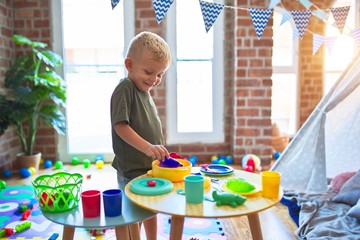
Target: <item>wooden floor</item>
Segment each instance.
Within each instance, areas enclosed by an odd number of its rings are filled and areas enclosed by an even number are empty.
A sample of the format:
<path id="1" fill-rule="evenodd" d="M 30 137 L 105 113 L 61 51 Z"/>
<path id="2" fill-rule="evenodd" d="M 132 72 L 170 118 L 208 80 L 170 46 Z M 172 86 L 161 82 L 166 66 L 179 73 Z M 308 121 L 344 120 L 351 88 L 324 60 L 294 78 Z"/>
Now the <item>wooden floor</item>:
<path id="1" fill-rule="evenodd" d="M 279 203 L 273 207 L 260 213 L 259 214 L 264 240 L 286 240 L 297 239 L 293 232 L 298 228 L 289 216 L 287 207 Z M 247 217 L 235 217 L 237 218 L 221 219 L 225 234 L 228 240 L 250 240 L 252 239 L 247 219 Z M 98 177 L 104 177 L 105 182 L 111 181 L 113 185 L 116 181 L 116 171 L 107 163 L 102 169 L 98 169 L 93 163 L 89 168 L 85 168 L 81 165 L 74 166 L 72 165 L 65 165 L 64 167 L 68 173 L 73 173 L 77 172 L 83 174 L 83 176 L 91 176 L 95 175 Z M 5 179 L 7 185 L 31 185 L 31 181 L 35 179 L 38 175 L 55 173 L 58 170 L 48 169 L 40 169 L 35 175 L 25 179 L 20 177 L 18 174 L 14 173 L 10 179 Z M 83 184 L 83 189 L 90 187 L 86 185 L 86 180 Z"/>

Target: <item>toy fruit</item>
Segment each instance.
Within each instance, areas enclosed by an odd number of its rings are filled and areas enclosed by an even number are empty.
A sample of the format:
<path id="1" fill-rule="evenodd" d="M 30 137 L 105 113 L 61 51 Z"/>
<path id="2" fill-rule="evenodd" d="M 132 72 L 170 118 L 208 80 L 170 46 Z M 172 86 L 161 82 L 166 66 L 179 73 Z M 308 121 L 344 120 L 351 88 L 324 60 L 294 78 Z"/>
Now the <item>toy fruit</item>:
<path id="1" fill-rule="evenodd" d="M 155 187 L 156 185 L 156 181 L 154 180 L 150 180 L 146 182 L 147 184 L 147 186 L 151 187 Z"/>
<path id="2" fill-rule="evenodd" d="M 229 178 L 226 183 L 226 187 L 231 190 L 235 192 L 241 193 L 247 193 L 253 191 L 255 188 L 255 186 L 248 182 L 242 179 L 238 178 Z"/>
<path id="3" fill-rule="evenodd" d="M 41 195 L 41 196 L 40 200 L 41 204 L 45 205 L 47 202 L 47 205 L 53 205 L 53 199 L 55 199 L 55 196 L 53 195 L 52 194 L 50 198 L 48 195 L 48 193 L 44 192 Z"/>
<path id="4" fill-rule="evenodd" d="M 176 160 L 170 157 L 170 158 L 165 157 L 165 160 L 164 161 L 160 161 L 159 165 L 160 167 L 173 168 L 182 167 L 183 165 L 183 164 Z"/>

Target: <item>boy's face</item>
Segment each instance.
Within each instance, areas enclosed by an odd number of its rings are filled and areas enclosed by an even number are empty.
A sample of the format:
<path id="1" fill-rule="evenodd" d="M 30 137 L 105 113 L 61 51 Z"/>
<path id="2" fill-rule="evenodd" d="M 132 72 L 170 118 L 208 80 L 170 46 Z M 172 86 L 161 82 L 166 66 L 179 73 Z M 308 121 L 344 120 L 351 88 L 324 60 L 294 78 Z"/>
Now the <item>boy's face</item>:
<path id="1" fill-rule="evenodd" d="M 128 71 L 128 77 L 135 85 L 140 91 L 144 92 L 148 92 L 156 86 L 160 84 L 163 76 L 168 68 L 168 63 L 159 62 L 153 59 L 149 53 L 145 52 L 138 56 L 134 58 L 135 57 L 128 57 L 125 61 L 125 65 Z"/>

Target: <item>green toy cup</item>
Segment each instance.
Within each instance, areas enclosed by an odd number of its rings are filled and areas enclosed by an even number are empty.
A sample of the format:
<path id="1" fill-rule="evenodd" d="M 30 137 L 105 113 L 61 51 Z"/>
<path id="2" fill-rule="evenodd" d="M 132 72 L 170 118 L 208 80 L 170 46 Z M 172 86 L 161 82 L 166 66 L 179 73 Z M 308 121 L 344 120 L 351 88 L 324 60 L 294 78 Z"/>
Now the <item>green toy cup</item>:
<path id="1" fill-rule="evenodd" d="M 185 189 L 186 202 L 192 204 L 198 204 L 203 202 L 204 198 L 204 177 L 199 175 L 189 175 L 184 177 Z"/>

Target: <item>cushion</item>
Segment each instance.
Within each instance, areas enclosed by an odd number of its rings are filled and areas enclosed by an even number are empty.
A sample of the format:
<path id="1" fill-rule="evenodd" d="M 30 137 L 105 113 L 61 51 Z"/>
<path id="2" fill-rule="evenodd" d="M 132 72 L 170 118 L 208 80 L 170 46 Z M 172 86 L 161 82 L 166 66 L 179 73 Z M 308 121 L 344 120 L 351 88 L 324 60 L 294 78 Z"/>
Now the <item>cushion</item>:
<path id="1" fill-rule="evenodd" d="M 360 170 L 358 171 L 357 171 L 355 175 L 348 180 L 341 188 L 339 192 L 332 200 L 335 202 L 345 203 L 350 205 L 352 206 L 356 205 L 358 201 L 360 198 Z"/>
<path id="2" fill-rule="evenodd" d="M 360 220 L 360 198 L 356 205 L 351 208 L 348 212 L 347 215 L 351 217 L 356 218 L 359 220 Z"/>

